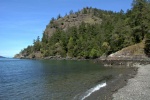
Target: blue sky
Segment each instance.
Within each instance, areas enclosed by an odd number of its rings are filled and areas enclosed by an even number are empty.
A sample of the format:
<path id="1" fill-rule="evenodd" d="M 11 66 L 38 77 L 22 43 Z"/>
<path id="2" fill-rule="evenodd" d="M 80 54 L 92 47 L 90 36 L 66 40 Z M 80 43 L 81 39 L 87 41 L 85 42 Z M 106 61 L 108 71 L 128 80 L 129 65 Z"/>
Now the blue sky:
<path id="1" fill-rule="evenodd" d="M 131 6 L 132 0 L 0 0 L 0 54 L 1 56 L 12 57 L 17 53 L 18 53 L 24 48 L 28 46 L 33 44 L 33 39 L 36 39 L 38 35 L 39 36 L 42 37 L 42 34 L 46 27 L 52 17 L 53 17 L 57 18 L 58 14 L 64 15 L 70 11 L 70 10 L 77 11 L 81 9 L 86 6 L 106 10 L 119 11 L 122 9 L 125 11 L 131 8 Z"/>

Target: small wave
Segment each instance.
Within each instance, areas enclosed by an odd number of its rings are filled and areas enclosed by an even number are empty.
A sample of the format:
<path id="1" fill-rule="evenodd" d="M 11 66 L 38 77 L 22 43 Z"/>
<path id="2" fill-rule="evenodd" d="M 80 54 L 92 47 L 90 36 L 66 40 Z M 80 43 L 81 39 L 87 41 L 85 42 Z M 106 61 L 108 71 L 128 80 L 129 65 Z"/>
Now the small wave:
<path id="1" fill-rule="evenodd" d="M 83 100 L 88 97 L 94 92 L 100 90 L 100 88 L 105 87 L 107 85 L 106 82 L 102 82 L 104 83 L 101 83 L 94 87 L 90 89 L 86 92 L 85 93 L 82 99 L 80 100 Z"/>

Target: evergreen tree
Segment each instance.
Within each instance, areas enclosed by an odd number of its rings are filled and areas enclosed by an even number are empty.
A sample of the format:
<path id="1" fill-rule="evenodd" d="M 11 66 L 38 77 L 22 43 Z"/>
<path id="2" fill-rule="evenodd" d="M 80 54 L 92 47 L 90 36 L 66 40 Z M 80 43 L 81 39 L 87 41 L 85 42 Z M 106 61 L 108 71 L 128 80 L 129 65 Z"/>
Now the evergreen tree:
<path id="1" fill-rule="evenodd" d="M 57 19 L 60 19 L 61 17 L 60 13 L 57 17 Z"/>
<path id="2" fill-rule="evenodd" d="M 35 41 L 34 39 L 34 43 L 32 44 L 34 44 L 33 49 L 34 47 L 34 51 L 40 51 L 41 45 L 41 44 L 40 40 L 39 35 Z"/>
<path id="3" fill-rule="evenodd" d="M 29 46 L 22 51 L 21 53 L 25 55 L 26 56 L 28 56 L 40 51 L 43 56 L 45 57 L 50 56 L 54 56 L 59 55 L 63 57 L 70 56 L 70 57 L 87 58 L 95 58 L 99 57 L 103 55 L 108 55 L 130 45 L 136 44 L 137 43 L 143 40 L 145 40 L 145 49 L 144 47 L 145 52 L 149 57 L 150 55 L 150 33 L 148 33 L 150 30 L 150 4 L 149 0 L 134 0 L 132 5 L 132 9 L 128 10 L 126 13 L 122 10 L 119 12 L 106 11 L 97 9 L 89 8 L 83 8 L 82 13 L 79 11 L 75 13 L 74 13 L 71 9 L 70 14 L 75 14 L 79 17 L 80 15 L 85 16 L 89 16 L 92 18 L 100 19 L 103 20 L 98 23 L 86 23 L 85 23 L 83 19 L 81 23 L 75 26 L 69 25 L 72 27 L 67 27 L 64 29 L 59 27 L 63 25 L 67 25 L 66 22 L 58 22 L 62 20 L 56 20 L 52 18 L 49 25 L 48 25 L 47 29 L 43 34 L 42 40 L 40 41 L 39 35 L 37 38 L 33 43 L 33 46 Z M 65 21 L 67 21 L 71 18 L 68 14 Z M 57 19 L 61 18 L 60 14 L 59 14 Z M 71 23 L 69 20 L 69 24 Z M 84 13 L 83 15 L 81 14 Z"/>
<path id="4" fill-rule="evenodd" d="M 68 56 L 73 57 L 74 44 L 73 38 L 71 36 L 70 38 L 67 46 L 68 50 Z"/>
<path id="5" fill-rule="evenodd" d="M 149 57 L 150 57 L 150 32 L 146 34 L 145 46 L 144 50 L 146 55 Z"/>
<path id="6" fill-rule="evenodd" d="M 144 39 L 144 37 L 147 32 L 148 27 L 148 23 L 150 22 L 148 17 L 150 10 L 148 5 L 149 3 L 149 1 L 145 0 L 133 0 L 132 7 L 133 5 L 132 9 L 132 13 L 130 19 L 131 17 L 131 26 L 133 30 L 133 34 L 134 40 L 136 43 L 139 42 Z"/>

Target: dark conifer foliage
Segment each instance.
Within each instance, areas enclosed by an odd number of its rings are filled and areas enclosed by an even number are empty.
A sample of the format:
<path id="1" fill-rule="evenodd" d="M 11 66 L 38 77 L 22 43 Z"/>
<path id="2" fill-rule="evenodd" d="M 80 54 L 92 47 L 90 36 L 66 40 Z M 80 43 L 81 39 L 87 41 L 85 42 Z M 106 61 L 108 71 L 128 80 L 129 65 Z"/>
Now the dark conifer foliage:
<path id="1" fill-rule="evenodd" d="M 75 21 L 75 15 L 78 16 L 91 16 L 91 19 L 90 18 L 82 21 L 82 23 L 77 25 L 75 23 L 70 27 L 66 28 L 68 29 L 63 29 L 64 25 L 67 25 L 62 22 L 61 23 L 61 28 L 58 24 L 56 19 L 54 18 L 51 19 L 50 24 L 46 26 L 49 27 L 51 24 L 51 27 L 56 30 L 54 31 L 52 36 L 47 35 L 49 34 L 44 33 L 42 38 L 40 42 L 39 36 L 34 42 L 33 46 L 29 46 L 22 51 L 21 53 L 23 53 L 27 56 L 36 52 L 40 52 L 41 53 L 43 57 L 54 56 L 68 57 L 85 58 L 95 58 L 99 57 L 103 55 L 108 55 L 117 51 L 125 47 L 141 42 L 142 40 L 146 40 L 145 43 L 145 52 L 149 57 L 150 55 L 150 4 L 149 0 L 134 0 L 132 4 L 132 8 L 125 13 L 122 9 L 121 11 L 116 13 L 116 12 L 100 10 L 95 8 L 87 7 L 80 11 L 76 12 L 70 11 L 70 15 L 66 15 L 66 17 L 64 17 L 64 22 L 66 18 L 70 18 L 72 15 Z M 57 18 L 58 20 L 62 18 L 59 13 Z M 91 20 L 92 19 L 94 19 L 94 22 Z M 98 22 L 97 20 L 102 20 Z"/>

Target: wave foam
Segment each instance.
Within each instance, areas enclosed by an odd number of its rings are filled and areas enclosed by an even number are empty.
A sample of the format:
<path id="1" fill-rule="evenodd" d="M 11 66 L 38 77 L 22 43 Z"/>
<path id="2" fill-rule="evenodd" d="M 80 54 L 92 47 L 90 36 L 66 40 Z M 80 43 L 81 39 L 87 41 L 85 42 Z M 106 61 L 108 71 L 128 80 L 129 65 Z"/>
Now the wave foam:
<path id="1" fill-rule="evenodd" d="M 105 87 L 107 85 L 105 81 L 104 83 L 99 84 L 93 88 L 90 89 L 86 92 L 85 93 L 84 97 L 80 100 L 83 100 L 88 97 L 94 92 L 100 90 L 100 88 Z"/>

